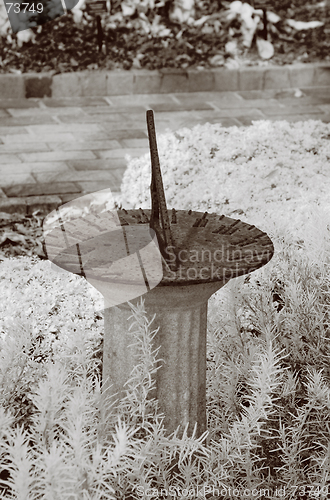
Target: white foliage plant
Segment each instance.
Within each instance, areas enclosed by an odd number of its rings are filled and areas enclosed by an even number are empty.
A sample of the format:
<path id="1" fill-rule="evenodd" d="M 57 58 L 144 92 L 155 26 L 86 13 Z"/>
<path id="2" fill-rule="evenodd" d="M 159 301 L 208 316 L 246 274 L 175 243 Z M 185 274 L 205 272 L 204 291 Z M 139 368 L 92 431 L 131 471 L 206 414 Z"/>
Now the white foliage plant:
<path id="1" fill-rule="evenodd" d="M 157 400 L 151 397 L 156 373 L 161 362 L 152 344 L 157 333 L 157 317 L 148 319 L 142 301 L 132 308 L 131 330 L 136 340 L 138 359 L 129 381 L 125 398 L 116 402 L 101 392 L 103 316 L 101 298 L 81 277 L 53 271 L 48 262 L 26 257 L 4 260 L 0 265 L 0 488 L 3 498 L 16 499 L 166 499 L 173 493 L 193 499 L 210 495 L 231 499 L 234 488 L 240 492 L 240 498 L 256 498 L 255 492 L 265 491 L 265 497 L 292 499 L 295 492 L 309 491 L 324 500 L 328 495 L 330 456 L 329 442 L 330 394 L 329 349 L 330 329 L 329 305 L 330 289 L 330 218 L 327 199 L 328 183 L 326 168 L 329 149 L 330 126 L 312 121 L 298 124 L 259 122 L 250 127 L 225 129 L 218 125 L 206 125 L 158 136 L 160 159 L 169 207 L 199 209 L 240 218 L 265 230 L 273 240 L 275 251 L 273 259 L 257 272 L 232 280 L 209 300 L 207 348 L 207 431 L 201 436 L 174 433 L 166 436 Z M 150 164 L 148 156 L 130 160 L 122 187 L 122 205 L 149 207 Z"/>

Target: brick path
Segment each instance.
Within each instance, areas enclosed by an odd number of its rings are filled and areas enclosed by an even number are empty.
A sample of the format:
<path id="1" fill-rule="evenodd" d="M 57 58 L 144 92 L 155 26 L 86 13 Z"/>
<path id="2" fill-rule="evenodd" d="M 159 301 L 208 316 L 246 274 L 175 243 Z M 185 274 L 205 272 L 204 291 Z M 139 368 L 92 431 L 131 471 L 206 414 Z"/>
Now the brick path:
<path id="1" fill-rule="evenodd" d="M 49 212 L 59 205 L 87 193 L 109 188 L 114 192 L 118 192 L 126 164 L 125 155 L 138 156 L 148 151 L 148 143 L 145 116 L 146 109 L 153 109 L 155 113 L 156 127 L 158 135 L 167 129 L 176 130 L 184 126 L 190 127 L 208 122 L 219 123 L 226 127 L 248 125 L 254 120 L 267 119 L 274 120 L 285 119 L 291 121 L 314 119 L 330 122 L 330 87 L 302 88 L 303 97 L 294 97 L 295 90 L 282 91 L 278 90 L 224 92 L 212 92 L 96 97 L 81 97 L 62 99 L 7 99 L 0 102 L 0 211 L 30 213 L 38 207 Z"/>

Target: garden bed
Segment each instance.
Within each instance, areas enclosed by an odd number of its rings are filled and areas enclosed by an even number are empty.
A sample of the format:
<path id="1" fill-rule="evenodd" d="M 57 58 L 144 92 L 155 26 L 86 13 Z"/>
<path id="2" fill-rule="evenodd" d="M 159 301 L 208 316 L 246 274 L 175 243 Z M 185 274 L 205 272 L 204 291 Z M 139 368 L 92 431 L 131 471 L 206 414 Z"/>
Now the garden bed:
<path id="1" fill-rule="evenodd" d="M 267 488 L 276 499 L 276 489 L 281 489 L 281 499 L 290 500 L 295 491 L 318 492 L 318 498 L 325 499 L 328 493 L 330 393 L 329 343 L 330 333 L 329 302 L 330 229 L 328 160 L 330 155 L 330 124 L 310 121 L 291 124 L 284 122 L 255 122 L 252 127 L 228 128 L 209 124 L 158 136 L 160 159 L 168 205 L 180 209 L 195 208 L 239 218 L 266 231 L 274 243 L 275 255 L 267 265 L 251 274 L 232 280 L 209 300 L 207 382 L 208 435 L 199 439 L 164 435 L 154 402 L 147 399 L 148 376 L 156 366 L 147 345 L 151 338 L 150 327 L 143 317 L 143 309 L 135 311 L 137 337 L 142 341 L 141 362 L 128 388 L 127 398 L 119 404 L 121 418 L 119 423 L 111 409 L 105 412 L 100 402 L 100 370 L 102 346 L 102 307 L 99 296 L 81 277 L 56 272 L 48 262 L 32 256 L 4 260 L 0 265 L 0 286 L 2 317 L 7 316 L 0 324 L 0 415 L 1 422 L 0 465 L 11 472 L 13 492 L 25 491 L 43 498 L 52 494 L 64 500 L 74 498 L 141 498 L 147 487 L 151 499 L 165 499 L 170 487 L 189 490 L 191 499 L 196 499 L 196 491 L 207 488 L 206 498 L 231 498 L 230 489 L 236 488 L 243 493 L 237 498 L 249 498 L 242 491 Z M 121 200 L 125 208 L 149 205 L 149 158 L 130 159 L 123 181 Z M 217 488 L 228 495 L 214 493 Z"/>
<path id="2" fill-rule="evenodd" d="M 271 223 L 281 228 L 293 237 L 302 238 L 306 220 L 316 204 L 326 210 L 330 209 L 328 194 L 330 187 L 328 164 L 330 156 L 330 125 L 322 122 L 311 120 L 294 123 L 283 121 L 272 122 L 261 120 L 248 127 L 223 127 L 219 124 L 196 125 L 192 130 L 187 128 L 161 135 L 159 139 L 159 151 L 167 200 L 169 208 L 205 210 L 238 217 L 246 223 L 260 224 L 262 230 L 269 231 Z M 124 174 L 120 201 L 125 208 L 150 208 L 149 186 L 150 182 L 150 162 L 147 154 L 142 157 L 131 159 Z"/>
<path id="3" fill-rule="evenodd" d="M 43 25 L 18 34 L 4 33 L 1 42 L 0 73 L 50 72 L 59 73 L 89 69 L 121 69 L 142 68 L 151 70 L 165 68 L 193 68 L 266 64 L 282 65 L 298 62 L 313 62 L 329 60 L 330 32 L 330 18 L 325 2 L 312 2 L 306 3 L 299 0 L 288 2 L 282 1 L 275 1 L 270 10 L 279 18 L 271 17 L 268 26 L 268 40 L 274 48 L 274 55 L 268 60 L 261 57 L 257 47 L 257 40 L 265 37 L 263 31 L 264 27 L 261 20 L 252 40 L 247 41 L 241 13 L 227 17 L 231 7 L 231 2 L 201 1 L 196 2 L 194 14 L 190 21 L 180 22 L 170 8 L 172 3 L 164 2 L 153 8 L 151 2 L 130 2 L 131 6 L 127 13 L 120 2 L 113 2 L 111 15 L 105 15 L 104 24 L 105 30 L 106 52 L 98 53 L 94 19 L 81 10 L 82 17 L 71 12 Z M 302 27 L 299 22 L 305 23 L 316 22 L 316 28 Z"/>

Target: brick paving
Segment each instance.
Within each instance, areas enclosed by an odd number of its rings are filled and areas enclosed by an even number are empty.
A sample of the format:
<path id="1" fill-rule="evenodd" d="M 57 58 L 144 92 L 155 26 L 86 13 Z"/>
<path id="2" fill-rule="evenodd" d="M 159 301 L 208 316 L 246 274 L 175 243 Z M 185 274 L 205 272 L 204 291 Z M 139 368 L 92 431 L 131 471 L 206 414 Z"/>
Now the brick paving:
<path id="1" fill-rule="evenodd" d="M 316 119 L 328 123 L 330 119 L 330 87 L 302 88 L 302 97 L 295 97 L 295 89 L 283 90 L 277 89 L 227 92 L 199 92 L 139 95 L 120 95 L 110 96 L 31 99 L 0 99 L 0 211 L 30 213 L 38 208 L 48 212 L 60 205 L 85 194 L 107 188 L 118 193 L 126 164 L 125 155 L 139 156 L 149 151 L 145 115 L 147 109 L 155 110 L 156 130 L 159 135 L 167 129 L 174 131 L 184 126 L 189 127 L 207 122 L 220 123 L 225 127 L 250 125 L 253 120 L 284 120 L 293 121 Z"/>

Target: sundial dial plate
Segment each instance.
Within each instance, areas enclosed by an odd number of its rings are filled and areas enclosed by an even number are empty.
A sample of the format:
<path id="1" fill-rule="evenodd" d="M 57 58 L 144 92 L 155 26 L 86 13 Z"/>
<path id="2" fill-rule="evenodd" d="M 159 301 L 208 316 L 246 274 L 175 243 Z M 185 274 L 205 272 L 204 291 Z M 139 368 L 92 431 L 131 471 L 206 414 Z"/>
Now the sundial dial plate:
<path id="1" fill-rule="evenodd" d="M 255 227 L 238 220 L 216 214 L 207 214 L 196 211 L 168 211 L 169 220 L 175 216 L 176 222 L 171 224 L 171 231 L 173 243 L 178 260 L 178 269 L 174 271 L 170 269 L 164 258 L 162 259 L 163 269 L 163 278 L 158 286 L 173 284 L 179 285 L 206 282 L 219 281 L 219 275 L 227 279 L 248 273 L 266 264 L 271 258 L 274 252 L 274 247 L 267 234 Z M 127 270 L 123 258 L 130 254 L 123 251 L 123 247 L 119 242 L 112 230 L 97 235 L 78 244 L 80 256 L 78 254 L 77 242 L 60 252 L 53 262 L 75 274 L 84 275 L 86 271 L 97 279 L 103 281 L 115 281 L 129 283 L 134 275 L 133 269 Z M 119 231 L 125 231 L 125 236 L 130 243 L 128 252 L 132 254 L 147 245 L 150 240 L 150 234 L 148 230 L 136 233 L 133 227 L 142 226 L 148 229 L 151 210 L 125 210 L 121 209 L 117 211 L 119 223 L 117 226 Z M 116 269 L 119 274 L 115 276 L 108 273 L 111 263 L 117 261 Z M 207 222 L 204 227 L 194 226 L 197 220 L 203 220 Z M 170 261 L 174 259 L 173 249 L 169 247 L 167 254 Z M 102 213 L 102 226 L 106 225 L 106 213 Z M 109 213 L 109 223 L 113 218 L 113 214 Z M 81 226 L 83 218 L 78 224 Z M 122 267 L 119 262 L 122 258 Z"/>
<path id="2" fill-rule="evenodd" d="M 236 219 L 212 213 L 184 210 L 167 209 L 165 195 L 159 162 L 153 113 L 150 109 L 147 113 L 147 120 L 152 167 L 151 190 L 151 210 L 125 210 L 105 211 L 98 214 L 91 214 L 63 223 L 59 215 L 56 226 L 48 236 L 47 249 L 54 264 L 76 274 L 107 282 L 131 284 L 140 279 L 139 266 L 145 267 L 141 255 L 148 261 L 147 265 L 149 276 L 159 286 L 175 284 L 179 285 L 223 281 L 249 273 L 263 266 L 272 258 L 274 251 L 273 245 L 268 235 L 255 227 Z M 153 241 L 158 245 L 147 244 Z M 128 255 L 130 264 L 127 266 Z"/>

